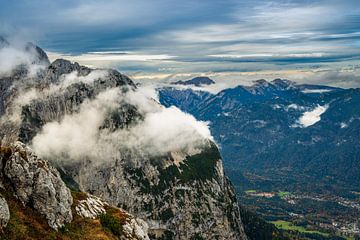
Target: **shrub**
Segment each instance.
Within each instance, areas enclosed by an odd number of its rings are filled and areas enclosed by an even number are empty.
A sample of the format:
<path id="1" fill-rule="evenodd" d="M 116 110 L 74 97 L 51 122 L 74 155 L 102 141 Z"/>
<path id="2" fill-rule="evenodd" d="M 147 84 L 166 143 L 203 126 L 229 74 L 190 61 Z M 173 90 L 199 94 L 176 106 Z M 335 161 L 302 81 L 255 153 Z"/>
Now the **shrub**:
<path id="1" fill-rule="evenodd" d="M 118 219 L 113 216 L 106 213 L 107 214 L 104 214 L 100 215 L 100 220 L 101 224 L 105 230 L 107 230 L 111 232 L 115 235 L 117 236 L 121 236 L 122 234 L 123 228 L 122 230 L 122 225 Z"/>

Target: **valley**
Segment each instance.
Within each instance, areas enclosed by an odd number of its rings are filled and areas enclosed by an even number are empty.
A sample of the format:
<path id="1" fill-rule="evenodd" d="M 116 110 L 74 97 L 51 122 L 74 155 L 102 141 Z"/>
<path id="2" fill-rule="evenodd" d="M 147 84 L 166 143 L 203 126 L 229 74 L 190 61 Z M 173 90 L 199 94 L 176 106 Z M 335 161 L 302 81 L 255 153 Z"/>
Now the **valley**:
<path id="1" fill-rule="evenodd" d="M 359 117 L 360 89 L 343 89 L 326 86 L 308 85 L 299 85 L 288 80 L 276 79 L 272 81 L 258 80 L 251 86 L 240 86 L 223 90 L 215 94 L 206 91 L 208 80 L 203 86 L 203 90 L 199 89 L 170 87 L 159 89 L 160 101 L 166 106 L 174 105 L 202 120 L 210 122 L 210 127 L 224 159 L 225 170 L 234 185 L 241 204 L 257 213 L 268 222 L 275 224 L 278 228 L 293 233 L 290 238 L 296 236 L 300 239 L 355 239 L 360 233 L 360 197 L 359 193 L 360 179 L 360 149 L 359 145 L 360 125 Z"/>
<path id="2" fill-rule="evenodd" d="M 342 197 L 327 195 L 299 194 L 288 192 L 264 192 L 252 190 L 247 190 L 243 195 L 239 193 L 240 202 L 250 209 L 262 215 L 268 221 L 274 224 L 279 228 L 287 230 L 293 230 L 301 232 L 318 234 L 326 236 L 335 235 L 351 238 L 355 235 L 359 234 L 360 230 L 358 226 L 358 217 L 360 213 L 360 203 L 358 199 L 346 199 Z"/>

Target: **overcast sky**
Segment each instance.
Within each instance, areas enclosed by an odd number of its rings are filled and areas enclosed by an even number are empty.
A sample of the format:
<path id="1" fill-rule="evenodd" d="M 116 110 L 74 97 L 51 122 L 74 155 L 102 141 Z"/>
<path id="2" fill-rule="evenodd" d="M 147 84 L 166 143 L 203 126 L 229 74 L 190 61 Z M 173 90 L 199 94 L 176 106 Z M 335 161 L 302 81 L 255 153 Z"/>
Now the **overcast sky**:
<path id="1" fill-rule="evenodd" d="M 219 81 L 246 81 L 264 77 L 268 79 L 278 77 L 289 78 L 301 82 L 322 83 L 347 87 L 360 87 L 360 0 L 289 0 L 285 1 L 253 0 L 205 0 L 157 0 L 107 1 L 81 0 L 0 0 L 0 34 L 9 37 L 33 41 L 46 50 L 51 58 L 65 57 L 81 63 L 98 67 L 114 67 L 136 79 L 146 81 L 184 79 L 197 75 L 208 75 Z"/>

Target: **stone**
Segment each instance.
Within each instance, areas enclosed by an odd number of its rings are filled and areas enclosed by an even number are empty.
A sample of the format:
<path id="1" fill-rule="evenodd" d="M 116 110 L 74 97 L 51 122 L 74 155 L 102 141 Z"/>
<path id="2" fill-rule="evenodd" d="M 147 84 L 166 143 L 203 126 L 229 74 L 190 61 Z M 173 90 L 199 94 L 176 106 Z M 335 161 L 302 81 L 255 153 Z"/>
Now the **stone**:
<path id="1" fill-rule="evenodd" d="M 34 208 L 46 218 L 50 227 L 58 229 L 68 222 L 71 222 L 72 216 L 71 206 L 73 201 L 70 191 L 60 177 L 59 172 L 46 161 L 38 158 L 32 151 L 31 149 L 20 142 L 15 142 L 10 147 L 12 152 L 8 159 L 5 159 L 4 175 L 13 187 L 15 196 L 25 205 L 28 205 Z"/>
<path id="2" fill-rule="evenodd" d="M 3 197 L 0 197 L 0 231 L 7 226 L 8 222 L 10 218 L 10 213 L 8 205 L 6 201 Z"/>

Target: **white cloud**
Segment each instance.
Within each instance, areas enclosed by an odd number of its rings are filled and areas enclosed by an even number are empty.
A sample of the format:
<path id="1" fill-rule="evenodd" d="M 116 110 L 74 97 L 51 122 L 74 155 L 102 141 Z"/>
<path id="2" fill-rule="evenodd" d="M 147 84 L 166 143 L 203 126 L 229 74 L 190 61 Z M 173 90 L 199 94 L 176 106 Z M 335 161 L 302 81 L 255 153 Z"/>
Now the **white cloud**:
<path id="1" fill-rule="evenodd" d="M 100 157 L 101 152 L 96 150 L 98 149 L 99 129 L 105 118 L 106 114 L 110 111 L 115 109 L 116 105 L 116 101 L 119 95 L 119 89 L 112 89 L 102 93 L 100 93 L 95 100 L 83 103 L 79 112 L 72 115 L 67 115 L 59 122 L 51 122 L 46 124 L 40 133 L 35 136 L 32 143 L 34 150 L 43 157 L 60 157 L 67 154 L 70 158 L 77 159 L 89 157 Z"/>
<path id="2" fill-rule="evenodd" d="M 121 157 L 130 151 L 139 155 L 149 157 L 153 156 L 164 155 L 171 151 L 179 151 L 190 153 L 207 142 L 207 139 L 213 140 L 206 122 L 197 121 L 193 116 L 182 112 L 175 107 L 167 108 L 161 106 L 155 100 L 148 97 L 155 94 L 148 90 L 130 91 L 126 93 L 122 93 L 120 89 L 111 89 L 99 94 L 94 100 L 83 103 L 80 108 L 80 111 L 71 115 L 67 115 L 59 122 L 51 122 L 46 124 L 43 128 L 41 132 L 34 137 L 32 144 L 33 149 L 41 156 L 51 159 L 57 159 L 81 161 L 85 158 L 97 162 L 110 161 Z M 137 107 L 144 117 L 141 121 L 124 129 L 118 129 L 112 132 L 108 129 L 100 128 L 109 114 L 125 103 L 129 103 Z"/>
<path id="3" fill-rule="evenodd" d="M 308 127 L 312 125 L 313 125 L 321 120 L 321 115 L 327 110 L 328 106 L 329 105 L 322 106 L 318 105 L 318 106 L 313 109 L 313 110 L 305 112 L 303 114 L 299 119 L 299 123 L 301 126 L 302 127 Z"/>
<path id="4" fill-rule="evenodd" d="M 46 65 L 40 64 L 33 64 L 36 60 L 36 54 L 33 49 L 25 50 L 25 46 L 16 46 L 11 45 L 0 48 L 0 77 L 6 77 L 10 75 L 17 68 L 21 65 L 25 65 L 28 69 L 28 76 L 34 76 L 40 69 L 44 69 Z"/>
<path id="5" fill-rule="evenodd" d="M 323 93 L 330 92 L 333 90 L 327 89 L 306 89 L 302 91 L 302 92 L 306 94 L 309 93 Z"/>
<path id="6" fill-rule="evenodd" d="M 306 108 L 297 104 L 291 104 L 287 106 L 285 108 L 286 112 L 287 111 L 291 109 L 298 110 L 303 110 Z"/>
<path id="7" fill-rule="evenodd" d="M 73 56 L 70 58 L 74 61 L 81 62 L 94 62 L 101 61 L 105 62 L 124 61 L 144 61 L 165 60 L 169 60 L 175 57 L 176 56 L 172 56 L 165 54 L 150 54 L 130 53 L 126 52 L 126 53 L 101 52 L 99 52 L 93 53 L 95 52 L 91 53 L 82 54 L 77 56 Z"/>

